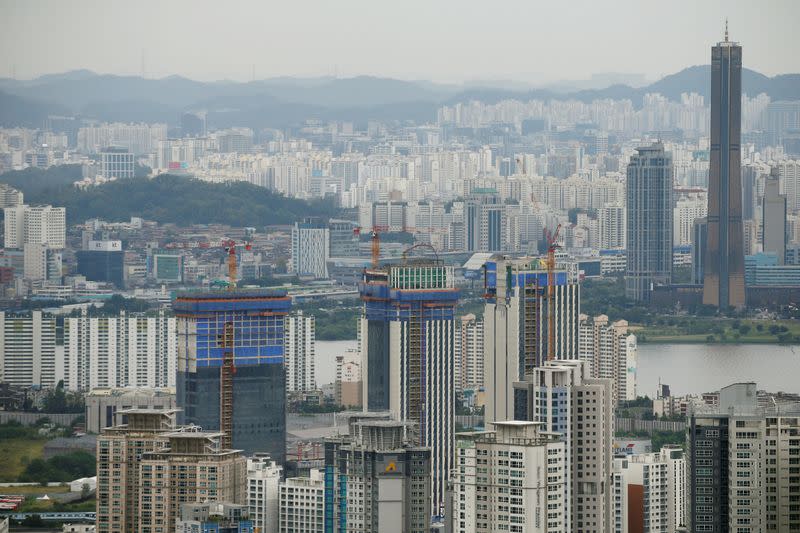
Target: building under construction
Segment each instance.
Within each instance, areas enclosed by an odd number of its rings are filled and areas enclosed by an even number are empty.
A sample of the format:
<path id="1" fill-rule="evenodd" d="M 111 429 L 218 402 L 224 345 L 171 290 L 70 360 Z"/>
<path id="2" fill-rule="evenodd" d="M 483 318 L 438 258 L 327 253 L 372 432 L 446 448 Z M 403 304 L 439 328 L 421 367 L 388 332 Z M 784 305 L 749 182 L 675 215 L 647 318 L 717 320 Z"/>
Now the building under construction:
<path id="1" fill-rule="evenodd" d="M 206 430 L 220 430 L 231 447 L 249 453 L 268 452 L 275 461 L 282 463 L 285 457 L 286 423 L 286 383 L 284 365 L 284 338 L 285 318 L 291 307 L 290 298 L 282 290 L 232 290 L 228 291 L 190 292 L 179 295 L 172 307 L 177 317 L 178 341 L 176 389 L 177 405 L 184 410 L 179 416 L 179 422 L 196 424 Z"/>
<path id="2" fill-rule="evenodd" d="M 578 359 L 580 314 L 580 289 L 577 269 L 574 264 L 555 264 L 553 271 L 548 270 L 546 260 L 535 258 L 489 260 L 484 266 L 485 303 L 484 318 L 484 384 L 486 396 L 485 422 L 513 420 L 513 383 L 524 379 L 525 375 L 532 374 L 534 368 L 542 366 L 548 359 Z"/>
<path id="3" fill-rule="evenodd" d="M 453 466 L 455 393 L 454 388 L 454 344 L 455 327 L 454 312 L 460 293 L 453 283 L 453 268 L 441 265 L 438 261 L 417 260 L 403 264 L 365 270 L 359 289 L 363 305 L 363 313 L 360 322 L 363 392 L 363 405 L 370 411 L 389 411 L 399 420 L 412 423 L 420 429 L 416 445 L 431 448 L 432 494 L 432 509 L 436 512 L 442 506 L 448 473 Z"/>

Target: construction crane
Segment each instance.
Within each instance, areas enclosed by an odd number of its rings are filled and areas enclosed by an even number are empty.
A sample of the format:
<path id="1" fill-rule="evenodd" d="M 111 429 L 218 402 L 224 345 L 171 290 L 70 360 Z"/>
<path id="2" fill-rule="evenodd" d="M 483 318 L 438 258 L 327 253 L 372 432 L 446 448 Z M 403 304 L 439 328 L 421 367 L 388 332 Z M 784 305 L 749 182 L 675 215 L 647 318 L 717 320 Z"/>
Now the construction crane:
<path id="1" fill-rule="evenodd" d="M 222 352 L 222 365 L 220 369 L 220 430 L 223 434 L 222 441 L 222 447 L 229 450 L 232 446 L 233 422 L 233 378 L 236 373 L 234 351 L 234 323 L 230 321 L 225 321 L 220 341 Z M 237 274 L 236 241 L 229 239 L 221 242 L 227 255 L 229 282 L 227 288 L 230 292 L 236 288 Z M 245 242 L 245 249 L 250 251 L 251 247 L 249 242 Z"/>
<path id="2" fill-rule="evenodd" d="M 404 264 L 407 264 L 409 256 L 409 254 L 415 250 L 423 248 L 430 250 L 434 254 L 436 263 L 437 262 L 438 264 L 439 260 L 438 252 L 435 247 L 428 243 L 417 243 L 405 249 L 402 253 L 402 259 Z"/>
<path id="3" fill-rule="evenodd" d="M 548 282 L 547 286 L 548 304 L 548 349 L 547 360 L 551 361 L 555 359 L 555 251 L 559 246 L 557 242 L 561 226 L 559 223 L 552 235 L 548 230 L 546 234 L 547 248 L 547 257 L 546 261 Z"/>
<path id="4" fill-rule="evenodd" d="M 377 268 L 379 266 L 380 252 L 380 232 L 385 232 L 389 230 L 388 226 L 375 226 L 370 230 L 371 248 L 371 265 L 373 269 Z M 362 228 L 356 227 L 353 231 L 354 235 L 360 236 Z"/>

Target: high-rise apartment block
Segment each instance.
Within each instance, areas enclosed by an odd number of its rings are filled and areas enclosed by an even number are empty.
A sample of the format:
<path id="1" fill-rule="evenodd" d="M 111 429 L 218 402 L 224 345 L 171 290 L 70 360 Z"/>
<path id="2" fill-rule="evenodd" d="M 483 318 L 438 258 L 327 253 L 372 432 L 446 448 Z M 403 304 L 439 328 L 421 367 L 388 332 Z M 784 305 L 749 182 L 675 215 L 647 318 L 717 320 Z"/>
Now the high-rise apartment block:
<path id="1" fill-rule="evenodd" d="M 780 193 L 780 183 L 778 169 L 773 167 L 771 174 L 765 181 L 762 211 L 762 252 L 775 254 L 779 265 L 783 265 L 785 261 L 787 237 L 787 201 L 786 196 Z"/>
<path id="2" fill-rule="evenodd" d="M 685 527 L 686 497 L 686 462 L 682 448 L 674 445 L 666 445 L 658 453 L 637 454 L 614 457 L 613 484 L 614 497 L 613 512 L 613 533 L 632 533 L 646 531 L 657 533 L 673 533 L 681 527 Z"/>
<path id="3" fill-rule="evenodd" d="M 320 279 L 328 278 L 327 262 L 330 257 L 330 228 L 318 218 L 307 218 L 301 223 L 295 223 L 292 232 L 292 254 L 289 272 L 304 276 L 310 276 Z"/>
<path id="4" fill-rule="evenodd" d="M 556 359 L 572 359 L 578 357 L 579 345 L 580 288 L 577 271 L 573 265 L 557 265 L 554 281 L 552 308 L 556 312 L 550 322 L 551 306 L 548 288 L 548 273 L 538 259 L 532 258 L 492 260 L 485 264 L 487 297 L 484 313 L 484 386 L 486 393 L 485 419 L 487 423 L 513 419 L 513 382 L 522 380 L 536 368 L 544 364 L 549 356 L 549 327 L 553 324 L 553 353 Z"/>
<path id="5" fill-rule="evenodd" d="M 711 66 L 711 116 L 710 163 L 708 197 L 708 233 L 704 266 L 703 303 L 724 309 L 730 307 L 739 308 L 745 305 L 742 201 L 741 158 L 741 89 L 742 49 L 738 43 L 729 41 L 726 28 L 725 40 L 712 47 Z"/>
<path id="6" fill-rule="evenodd" d="M 279 530 L 273 530 L 282 533 L 325 533 L 324 501 L 325 485 L 322 471 L 312 469 L 307 477 L 300 477 L 288 478 L 280 484 L 280 519 Z"/>
<path id="7" fill-rule="evenodd" d="M 24 203 L 24 196 L 22 192 L 15 189 L 4 183 L 0 185 L 0 208 L 6 208 L 15 207 Z"/>
<path id="8" fill-rule="evenodd" d="M 65 207 L 53 207 L 49 205 L 17 205 L 4 208 L 4 242 L 6 248 L 23 249 L 26 244 L 42 244 L 54 249 L 61 249 L 65 247 L 66 234 Z"/>
<path id="9" fill-rule="evenodd" d="M 208 430 L 220 428 L 220 391 L 221 369 L 225 350 L 232 349 L 236 371 L 233 376 L 233 424 L 232 447 L 249 453 L 266 452 L 278 463 L 282 463 L 285 456 L 286 422 L 286 381 L 284 365 L 285 318 L 290 309 L 291 301 L 283 290 L 232 290 L 180 294 L 172 305 L 177 319 L 178 343 L 176 388 L 178 406 L 184 410 L 180 419 L 186 423 L 193 423 Z M 226 325 L 233 328 L 232 346 L 224 346 Z"/>
<path id="10" fill-rule="evenodd" d="M 165 315 L 162 310 L 157 316 L 129 316 L 123 310 L 118 317 L 89 317 L 85 312 L 79 317 L 65 317 L 64 322 L 64 379 L 66 388 L 78 391 L 86 391 L 99 387 L 175 387 L 177 342 L 176 319 Z"/>
<path id="11" fill-rule="evenodd" d="M 604 250 L 609 249 L 620 249 L 626 247 L 626 209 L 622 206 L 604 206 L 598 210 L 599 238 L 599 247 Z"/>
<path id="12" fill-rule="evenodd" d="M 454 285 L 453 268 L 422 260 L 379 270 L 366 270 L 359 288 L 364 307 L 360 323 L 360 334 L 362 355 L 363 405 L 368 411 L 390 411 L 402 421 L 411 422 L 419 428 L 419 438 L 416 444 L 430 449 L 434 509 L 443 505 L 446 482 L 453 462 L 455 402 L 455 309 L 460 293 Z"/>
<path id="13" fill-rule="evenodd" d="M 589 362 L 589 374 L 595 378 L 608 378 L 613 380 L 613 386 L 615 403 L 636 400 L 637 343 L 636 336 L 628 331 L 628 323 L 624 319 L 611 323 L 606 315 L 601 315 L 594 317 L 590 320 L 586 315 L 581 315 L 579 359 Z"/>
<path id="14" fill-rule="evenodd" d="M 564 488 L 570 478 L 565 443 L 558 435 L 542 431 L 542 423 L 513 420 L 493 423 L 493 431 L 457 434 L 456 463 L 452 477 L 453 494 L 451 514 L 452 531 L 459 533 L 486 533 L 498 531 L 514 531 L 520 533 L 568 533 L 569 503 L 564 497 Z"/>
<path id="15" fill-rule="evenodd" d="M 325 444 L 325 498 L 325 532 L 346 533 L 353 531 L 368 533 L 426 533 L 430 530 L 431 513 L 432 470 L 430 449 L 415 446 L 414 428 L 406 423 L 389 420 L 388 415 L 351 417 L 349 436 L 327 440 Z"/>
<path id="16" fill-rule="evenodd" d="M 286 385 L 288 393 L 311 391 L 316 389 L 315 364 L 315 319 L 313 315 L 304 315 L 302 311 L 298 311 L 287 316 L 285 329 L 286 333 L 285 339 L 285 361 L 287 385 Z"/>
<path id="17" fill-rule="evenodd" d="M 465 202 L 464 213 L 464 224 L 467 250 L 479 252 L 498 252 L 504 249 L 504 238 L 506 222 L 506 207 L 501 198 L 494 189 L 479 189 L 472 189 L 471 194 Z"/>
<path id="18" fill-rule="evenodd" d="M 247 459 L 247 481 L 248 485 L 247 502 L 250 518 L 256 528 L 263 532 L 272 531 L 277 531 L 279 524 L 280 501 L 279 486 L 283 468 L 271 459 L 268 455 L 259 454 Z"/>
<path id="19" fill-rule="evenodd" d="M 477 319 L 473 313 L 460 317 L 460 331 L 457 337 L 456 362 L 456 386 L 458 390 L 475 390 L 483 387 L 484 369 L 484 356 L 483 352 L 484 336 L 483 319 Z"/>
<path id="20" fill-rule="evenodd" d="M 800 514 L 796 511 L 800 498 L 800 404 L 776 405 L 766 408 L 758 406 L 755 383 L 736 383 L 720 390 L 718 406 L 707 411 L 697 409 L 690 416 L 687 431 L 687 467 L 688 489 L 687 526 L 691 533 L 713 531 L 734 531 L 738 533 L 753 533 L 759 531 L 800 531 Z"/>
<path id="21" fill-rule="evenodd" d="M 56 385 L 57 366 L 56 357 L 56 319 L 39 311 L 32 311 L 27 315 L 14 316 L 0 311 L 0 381 L 11 385 L 28 387 L 33 386 L 49 387 Z"/>
<path id="22" fill-rule="evenodd" d="M 626 231 L 627 245 L 627 265 L 625 277 L 626 297 L 640 301 L 649 301 L 651 291 L 655 285 L 671 283 L 673 260 L 672 256 L 673 238 L 673 171 L 671 154 L 665 152 L 663 144 L 656 143 L 649 147 L 638 148 L 637 153 L 632 156 L 627 167 L 626 196 L 627 227 Z"/>
<path id="23" fill-rule="evenodd" d="M 569 479 L 561 496 L 568 503 L 570 515 L 565 525 L 565 531 L 611 531 L 613 489 L 610 484 L 612 469 L 612 439 L 614 434 L 613 383 L 611 379 L 590 377 L 588 363 L 578 360 L 549 361 L 543 366 L 535 368 L 527 380 L 513 383 L 514 405 L 514 419 L 541 422 L 543 432 L 557 433 L 566 444 Z"/>
<path id="24" fill-rule="evenodd" d="M 140 461 L 145 453 L 163 448 L 167 441 L 165 435 L 176 428 L 175 419 L 178 409 L 130 409 L 117 412 L 120 416 L 124 416 L 127 422 L 104 429 L 102 434 L 97 438 L 97 463 L 96 524 L 98 533 L 140 533 Z M 162 471 L 162 480 L 168 474 Z M 152 499 L 148 504 L 153 505 Z"/>
<path id="25" fill-rule="evenodd" d="M 163 531 L 174 531 L 181 506 L 187 503 L 224 502 L 242 505 L 246 503 L 247 480 L 246 475 L 246 460 L 238 450 L 222 449 L 223 433 L 203 431 L 199 428 L 190 426 L 162 434 L 167 445 L 143 453 L 138 465 L 140 470 L 139 489 L 138 530 L 142 533 L 157 533 Z"/>
<path id="26" fill-rule="evenodd" d="M 361 407 L 363 399 L 363 389 L 361 355 L 360 350 L 347 350 L 344 355 L 336 356 L 336 367 L 335 398 L 337 405 L 352 407 Z"/>

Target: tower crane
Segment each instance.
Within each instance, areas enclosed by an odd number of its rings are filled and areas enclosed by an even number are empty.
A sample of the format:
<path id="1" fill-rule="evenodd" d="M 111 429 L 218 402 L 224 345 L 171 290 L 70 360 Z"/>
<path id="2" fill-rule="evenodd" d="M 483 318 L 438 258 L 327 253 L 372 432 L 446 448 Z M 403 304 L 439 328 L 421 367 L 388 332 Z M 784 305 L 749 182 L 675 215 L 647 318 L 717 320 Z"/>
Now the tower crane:
<path id="1" fill-rule="evenodd" d="M 379 226 L 375 225 L 370 231 L 371 247 L 371 265 L 373 269 L 377 268 L 379 266 L 380 252 L 380 232 L 385 232 L 389 230 L 388 226 Z M 360 236 L 362 228 L 357 226 L 353 231 L 354 235 Z"/>
<path id="2" fill-rule="evenodd" d="M 561 226 L 559 223 L 552 235 L 548 230 L 546 234 L 547 248 L 547 257 L 546 261 L 548 282 L 547 286 L 548 312 L 548 349 L 547 360 L 551 361 L 555 359 L 555 251 L 559 246 L 557 242 Z"/>

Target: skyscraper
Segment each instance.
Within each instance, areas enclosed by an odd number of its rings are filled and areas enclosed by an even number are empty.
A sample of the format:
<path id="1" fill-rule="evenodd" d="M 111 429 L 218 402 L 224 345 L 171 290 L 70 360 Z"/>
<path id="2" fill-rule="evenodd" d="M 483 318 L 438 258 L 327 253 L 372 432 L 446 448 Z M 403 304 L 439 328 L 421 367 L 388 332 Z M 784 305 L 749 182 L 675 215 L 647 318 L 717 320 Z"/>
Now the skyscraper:
<path id="1" fill-rule="evenodd" d="M 363 367 L 362 371 L 364 406 L 368 411 L 389 411 L 401 421 L 414 423 L 419 429 L 419 437 L 414 443 L 431 449 L 432 497 L 434 513 L 443 505 L 446 482 L 453 463 L 454 440 L 455 392 L 454 350 L 456 329 L 454 314 L 460 291 L 455 287 L 453 268 L 422 260 L 379 270 L 367 270 L 359 287 L 364 308 L 360 323 L 360 333 Z"/>
<path id="2" fill-rule="evenodd" d="M 323 223 L 321 219 L 313 217 L 308 217 L 301 223 L 295 223 L 292 233 L 292 253 L 289 271 L 291 273 L 323 279 L 328 277 L 327 261 L 330 257 L 330 231 L 328 225 Z"/>
<path id="3" fill-rule="evenodd" d="M 704 273 L 703 303 L 721 308 L 734 307 L 739 308 L 745 306 L 742 198 L 740 134 L 741 126 L 741 83 L 742 47 L 729 40 L 726 26 L 725 39 L 712 48 L 711 87 L 711 127 L 708 205 L 708 229 Z"/>
<path id="4" fill-rule="evenodd" d="M 311 315 L 304 315 L 301 310 L 286 317 L 285 351 L 287 386 L 287 393 L 311 391 L 316 390 L 315 365 L 315 317 Z"/>
<path id="5" fill-rule="evenodd" d="M 208 431 L 220 429 L 220 386 L 226 324 L 232 324 L 235 372 L 232 379 L 233 388 L 232 447 L 249 453 L 266 452 L 278 463 L 284 462 L 286 431 L 286 382 L 284 364 L 284 337 L 285 319 L 292 303 L 282 290 L 242 290 L 186 293 L 179 296 L 172 305 L 176 316 L 178 341 L 176 391 L 177 405 L 183 410 L 178 419 L 201 426 Z"/>
<path id="6" fill-rule="evenodd" d="M 779 265 L 783 265 L 785 261 L 787 235 L 786 231 L 787 219 L 787 199 L 785 195 L 780 194 L 779 171 L 777 167 L 773 167 L 771 174 L 766 180 L 763 200 L 762 215 L 762 250 L 766 253 L 775 253 Z"/>
<path id="7" fill-rule="evenodd" d="M 485 416 L 486 423 L 513 419 L 513 383 L 522 379 L 547 360 L 549 349 L 550 310 L 547 287 L 548 273 L 540 267 L 538 259 L 522 258 L 514 260 L 489 261 L 485 264 L 487 295 L 484 316 L 484 385 L 486 397 Z M 573 359 L 578 357 L 579 320 L 580 316 L 580 288 L 577 270 L 572 264 L 567 269 L 559 265 L 555 274 L 554 303 L 555 315 L 552 322 L 554 329 L 554 353 L 556 359 Z"/>
<path id="8" fill-rule="evenodd" d="M 466 230 L 466 246 L 468 251 L 493 252 L 502 251 L 504 247 L 503 237 L 506 224 L 506 212 L 505 205 L 495 189 L 478 188 L 472 190 L 472 193 L 465 202 L 464 223 Z"/>
<path id="9" fill-rule="evenodd" d="M 655 143 L 651 146 L 638 148 L 637 153 L 632 156 L 627 168 L 626 194 L 627 200 L 627 264 L 625 278 L 626 296 L 630 299 L 648 302 L 654 285 L 671 283 L 673 238 L 673 171 L 671 154 L 664 151 L 663 143 Z"/>

